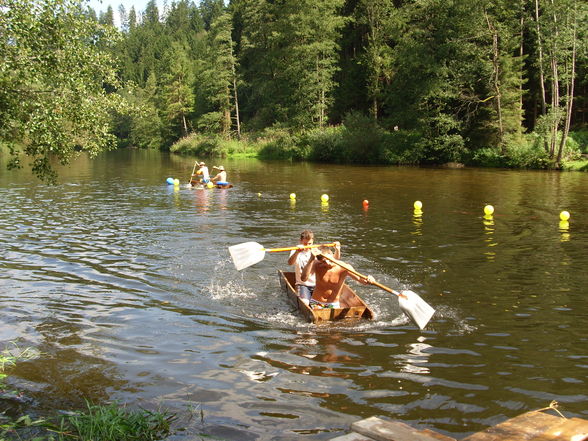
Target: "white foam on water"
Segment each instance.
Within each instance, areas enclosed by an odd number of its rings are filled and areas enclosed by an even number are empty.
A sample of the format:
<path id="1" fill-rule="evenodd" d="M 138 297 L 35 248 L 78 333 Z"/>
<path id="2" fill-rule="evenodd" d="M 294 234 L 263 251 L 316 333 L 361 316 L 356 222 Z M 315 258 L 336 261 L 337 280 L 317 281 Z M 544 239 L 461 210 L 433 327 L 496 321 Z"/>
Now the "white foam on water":
<path id="1" fill-rule="evenodd" d="M 221 301 L 225 299 L 233 299 L 237 298 L 242 299 L 253 299 L 257 297 L 257 293 L 234 281 L 223 282 L 222 284 L 214 281 L 212 281 L 209 287 L 210 294 L 213 300 Z"/>

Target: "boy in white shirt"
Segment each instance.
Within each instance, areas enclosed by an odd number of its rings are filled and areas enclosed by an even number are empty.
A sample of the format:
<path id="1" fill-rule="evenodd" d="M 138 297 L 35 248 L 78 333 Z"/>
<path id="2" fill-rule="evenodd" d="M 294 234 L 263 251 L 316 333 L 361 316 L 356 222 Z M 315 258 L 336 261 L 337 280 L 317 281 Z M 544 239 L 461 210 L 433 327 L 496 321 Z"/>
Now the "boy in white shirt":
<path id="1" fill-rule="evenodd" d="M 311 298 L 316 284 L 315 279 L 315 275 L 311 274 L 304 282 L 301 277 L 302 271 L 312 257 L 311 249 L 309 248 L 305 249 L 304 246 L 313 245 L 314 241 L 314 233 L 310 230 L 304 230 L 300 235 L 300 241 L 297 250 L 291 251 L 288 261 L 288 265 L 295 265 L 296 286 L 295 287 L 299 296 L 304 303 L 309 304 Z M 335 249 L 334 256 L 336 259 L 340 259 L 340 242 L 335 242 Z"/>

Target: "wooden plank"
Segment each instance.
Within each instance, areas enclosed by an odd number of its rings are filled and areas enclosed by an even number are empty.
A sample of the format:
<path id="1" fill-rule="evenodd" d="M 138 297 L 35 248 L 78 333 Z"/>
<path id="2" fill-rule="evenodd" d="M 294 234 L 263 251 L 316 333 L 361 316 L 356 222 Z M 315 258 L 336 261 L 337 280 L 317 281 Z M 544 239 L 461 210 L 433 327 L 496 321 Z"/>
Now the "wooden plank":
<path id="1" fill-rule="evenodd" d="M 352 433 L 334 438 L 329 441 L 374 441 L 373 438 L 370 438 L 360 434 L 353 432 Z"/>
<path id="2" fill-rule="evenodd" d="M 356 432 L 370 437 L 377 441 L 436 441 L 436 439 L 413 428 L 405 423 L 388 421 L 382 420 L 376 417 L 371 417 L 352 424 L 351 429 Z"/>
<path id="3" fill-rule="evenodd" d="M 583 419 L 577 418 L 566 419 L 560 418 L 560 422 L 558 425 L 551 428 L 544 434 L 549 440 L 562 439 L 576 441 L 584 441 L 588 440 L 588 421 Z"/>
<path id="4" fill-rule="evenodd" d="M 568 419 L 539 411 L 531 411 L 510 419 L 485 430 L 466 437 L 461 441 L 588 441 L 588 421 L 580 418 L 572 418 Z M 352 424 L 351 429 L 355 432 L 335 438 L 331 441 L 456 441 L 455 439 L 427 429 L 419 430 L 401 422 L 383 420 L 376 417 L 371 417 Z"/>
<path id="5" fill-rule="evenodd" d="M 489 428 L 481 432 L 476 433 L 465 438 L 461 441 L 494 441 L 515 440 L 520 441 L 539 440 L 546 441 L 551 439 L 555 440 L 557 438 L 546 438 L 545 433 L 555 426 L 557 426 L 562 422 L 562 418 L 558 417 L 542 412 L 532 411 L 513 418 Z"/>
<path id="6" fill-rule="evenodd" d="M 423 429 L 418 432 L 429 436 L 437 440 L 444 441 L 457 441 L 456 439 L 427 429 Z"/>

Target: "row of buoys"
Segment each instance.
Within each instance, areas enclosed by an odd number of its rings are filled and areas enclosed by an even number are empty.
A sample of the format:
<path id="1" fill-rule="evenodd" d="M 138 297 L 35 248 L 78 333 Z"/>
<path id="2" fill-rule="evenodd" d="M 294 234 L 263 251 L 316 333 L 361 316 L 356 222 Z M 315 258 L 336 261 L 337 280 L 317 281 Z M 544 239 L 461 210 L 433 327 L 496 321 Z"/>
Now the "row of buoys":
<path id="1" fill-rule="evenodd" d="M 485 215 L 485 216 L 490 217 L 492 216 L 494 212 L 494 208 L 492 205 L 488 204 L 486 205 L 485 205 L 483 210 Z M 570 214 L 569 212 L 565 210 L 561 212 L 559 216 L 561 221 L 568 221 L 570 218 Z M 415 212 L 422 212 L 422 209 L 423 205 L 421 201 L 417 200 L 418 201 L 415 201 L 413 205 Z M 365 204 L 366 200 L 365 202 L 364 200 L 364 206 Z"/>
<path id="2" fill-rule="evenodd" d="M 327 202 L 329 201 L 329 197 L 328 194 L 322 194 L 321 197 L 321 201 L 326 203 Z M 291 193 L 289 197 L 290 197 L 290 200 L 295 201 L 296 199 L 296 193 Z"/>
<path id="3" fill-rule="evenodd" d="M 491 204 L 486 204 L 483 209 L 485 216 L 490 217 L 494 214 L 494 208 Z M 413 205 L 415 213 L 422 214 L 422 209 L 423 205 L 421 201 L 417 199 Z M 567 222 L 570 218 L 570 212 L 563 210 L 559 216 L 561 221 Z M 328 194 L 321 194 L 321 201 L 326 204 L 329 200 Z M 369 200 L 365 199 L 362 201 L 362 205 L 365 209 L 369 207 Z M 296 199 L 296 194 L 291 192 L 290 196 L 290 200 L 295 201 Z M 259 192 L 258 196 L 262 195 Z"/>

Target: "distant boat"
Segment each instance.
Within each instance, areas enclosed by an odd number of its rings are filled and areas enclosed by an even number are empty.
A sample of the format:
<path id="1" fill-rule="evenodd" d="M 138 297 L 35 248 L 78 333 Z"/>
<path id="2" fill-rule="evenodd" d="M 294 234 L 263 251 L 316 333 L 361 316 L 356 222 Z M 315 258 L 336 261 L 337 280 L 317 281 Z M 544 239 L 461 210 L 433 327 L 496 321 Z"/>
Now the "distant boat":
<path id="1" fill-rule="evenodd" d="M 192 188 L 197 189 L 210 189 L 215 188 L 224 189 L 233 188 L 233 184 L 228 183 L 226 184 L 219 184 L 213 183 L 213 185 L 209 187 L 200 183 L 195 181 L 191 181 L 190 185 L 191 184 Z"/>

